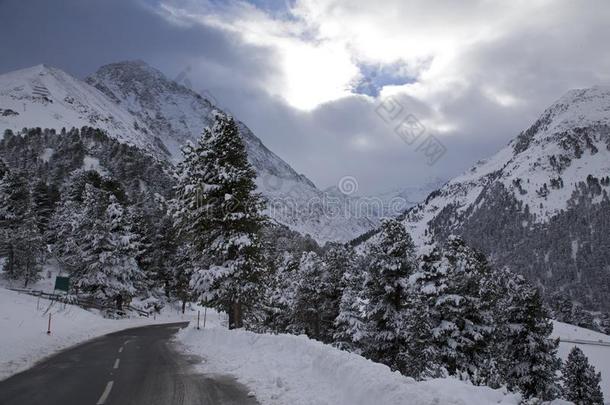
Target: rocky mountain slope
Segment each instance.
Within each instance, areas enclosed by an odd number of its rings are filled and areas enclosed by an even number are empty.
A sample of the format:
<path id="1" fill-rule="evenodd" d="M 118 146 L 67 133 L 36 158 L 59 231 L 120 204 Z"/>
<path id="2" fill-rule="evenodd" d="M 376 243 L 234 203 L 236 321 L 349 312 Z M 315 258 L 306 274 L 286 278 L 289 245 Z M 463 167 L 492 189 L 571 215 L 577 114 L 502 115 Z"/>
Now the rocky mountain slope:
<path id="1" fill-rule="evenodd" d="M 570 91 L 545 111 L 537 121 L 491 158 L 477 163 L 473 168 L 449 182 L 407 213 L 404 222 L 420 245 L 424 245 L 433 239 L 442 240 L 452 233 L 458 234 L 483 251 L 499 266 L 507 266 L 540 284 L 548 295 L 563 294 L 593 310 L 610 310 L 610 198 L 610 87 L 595 87 L 588 89 Z"/>
<path id="2" fill-rule="evenodd" d="M 0 76 L 0 133 L 7 129 L 17 132 L 25 127 L 53 128 L 59 133 L 62 128 L 89 126 L 101 129 L 119 141 L 145 150 L 158 159 L 176 163 L 180 158 L 180 146 L 188 141 L 196 141 L 205 127 L 209 125 L 217 107 L 199 94 L 166 78 L 162 73 L 139 61 L 117 63 L 104 66 L 83 82 L 58 69 L 42 65 L 5 74 Z M 353 198 L 337 197 L 319 190 L 307 177 L 298 173 L 263 144 L 244 124 L 240 122 L 240 129 L 248 150 L 249 159 L 257 171 L 257 185 L 268 201 L 268 214 L 277 221 L 303 234 L 309 234 L 319 242 L 334 241 L 345 241 L 376 226 L 379 214 L 363 215 L 361 205 L 368 202 L 356 204 Z"/>

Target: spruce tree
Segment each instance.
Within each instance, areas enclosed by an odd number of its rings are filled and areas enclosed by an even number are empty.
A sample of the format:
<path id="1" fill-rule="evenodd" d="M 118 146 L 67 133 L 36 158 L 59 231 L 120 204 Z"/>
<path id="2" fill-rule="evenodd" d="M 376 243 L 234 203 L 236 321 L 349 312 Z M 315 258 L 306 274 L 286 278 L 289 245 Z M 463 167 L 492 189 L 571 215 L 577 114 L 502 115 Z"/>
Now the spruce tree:
<path id="1" fill-rule="evenodd" d="M 0 217 L 0 241 L 4 246 L 7 252 L 7 259 L 5 270 L 8 277 L 15 280 L 19 279 L 23 280 L 26 287 L 31 282 L 36 280 L 42 268 L 41 265 L 44 252 L 44 246 L 41 235 L 37 226 L 37 218 L 33 209 L 30 190 L 26 178 L 23 174 L 9 170 L 3 163 L 0 168 Z"/>
<path id="2" fill-rule="evenodd" d="M 277 333 L 285 333 L 289 332 L 294 318 L 295 306 L 295 299 L 298 286 L 300 257 L 295 254 L 284 252 L 281 256 L 276 258 L 276 262 L 272 267 L 274 270 L 269 278 L 265 288 L 264 297 L 264 306 L 262 310 L 264 319 L 262 323 L 263 328 L 260 330 L 265 330 Z"/>
<path id="3" fill-rule="evenodd" d="M 322 334 L 322 323 L 321 308 L 323 304 L 323 279 L 327 270 L 326 264 L 322 260 L 315 252 L 304 252 L 301 257 L 299 264 L 297 276 L 294 282 L 294 296 L 292 306 L 292 318 L 288 329 L 292 333 L 301 334 L 303 333 L 314 339 L 321 340 Z"/>
<path id="4" fill-rule="evenodd" d="M 416 335 L 426 331 L 419 339 L 424 339 L 430 335 L 435 348 L 428 353 L 428 357 L 439 362 L 438 366 L 444 367 L 450 375 L 466 376 L 476 383 L 483 383 L 480 372 L 488 367 L 490 344 L 494 329 L 493 302 L 483 295 L 485 282 L 490 276 L 491 270 L 484 256 L 466 245 L 459 237 L 451 236 L 444 248 L 436 247 L 428 254 L 423 257 L 421 270 L 414 278 L 416 289 L 423 303 L 419 304 L 430 313 L 419 320 L 422 316 L 414 313 L 413 320 L 422 325 Z M 432 327 L 431 333 L 424 330 L 428 324 Z"/>
<path id="5" fill-rule="evenodd" d="M 43 239 L 39 231 L 37 220 L 33 213 L 29 212 L 11 236 L 11 241 L 13 252 L 11 267 L 12 275 L 9 271 L 9 277 L 21 279 L 24 283 L 24 287 L 28 287 L 29 284 L 38 280 L 42 269 L 42 263 L 44 262 L 45 252 Z"/>
<path id="6" fill-rule="evenodd" d="M 136 260 L 140 252 L 140 236 L 132 231 L 133 225 L 132 218 L 126 208 L 121 205 L 113 194 L 106 195 L 92 186 L 87 185 L 83 204 L 94 211 L 101 210 L 101 216 L 96 218 L 91 229 L 86 232 L 83 242 L 83 255 L 85 267 L 76 284 L 81 290 L 89 292 L 102 299 L 111 299 L 115 301 L 118 310 L 122 310 L 123 303 L 136 295 L 137 291 L 141 289 L 144 275 Z"/>
<path id="7" fill-rule="evenodd" d="M 367 268 L 364 285 L 363 296 L 366 301 L 366 336 L 363 340 L 363 354 L 372 360 L 386 364 L 395 370 L 403 371 L 406 367 L 400 355 L 408 343 L 404 334 L 406 301 L 409 293 L 409 278 L 416 269 L 413 241 L 401 223 L 394 219 L 386 219 L 382 223 L 377 239 L 369 248 Z"/>
<path id="8" fill-rule="evenodd" d="M 260 195 L 255 192 L 255 172 L 247 159 L 247 153 L 237 125 L 231 117 L 217 112 L 212 128 L 206 128 L 197 145 L 187 145 L 184 149 L 184 161 L 178 166 L 178 184 L 176 188 L 175 214 L 180 234 L 184 236 L 196 250 L 194 257 L 196 267 L 191 284 L 195 294 L 202 301 L 209 302 L 217 308 L 229 312 L 229 328 L 243 327 L 243 311 L 250 309 L 261 299 L 264 273 L 259 254 L 258 233 L 265 219 L 261 213 L 263 205 Z"/>
<path id="9" fill-rule="evenodd" d="M 604 405 L 603 396 L 600 388 L 601 374 L 596 372 L 595 368 L 589 364 L 588 358 L 584 354 L 581 349 L 575 346 L 570 352 L 562 370 L 563 390 L 563 395 L 565 399 L 572 402 L 577 405 Z"/>
<path id="10" fill-rule="evenodd" d="M 544 400 L 551 400 L 557 397 L 560 391 L 556 375 L 561 363 L 557 355 L 558 340 L 551 338 L 553 326 L 548 313 L 543 304 L 539 291 L 535 288 L 528 285 L 522 277 L 516 275 L 510 282 L 509 292 L 500 302 L 498 308 L 503 314 L 505 326 L 500 332 L 506 338 L 500 343 L 504 349 L 498 355 L 503 364 L 502 373 L 509 389 L 521 391 L 527 398 L 538 398 Z"/>
<path id="11" fill-rule="evenodd" d="M 339 314 L 342 292 L 345 287 L 343 283 L 343 277 L 345 273 L 351 270 L 354 260 L 354 252 L 350 247 L 343 245 L 334 243 L 329 245 L 323 257 L 326 269 L 321 280 L 321 304 L 319 309 L 321 326 L 321 334 L 320 338 L 323 342 L 328 343 L 332 342 L 335 331 L 335 321 Z"/>
<path id="12" fill-rule="evenodd" d="M 428 306 L 428 302 L 421 293 L 415 292 L 408 297 L 404 314 L 404 335 L 407 343 L 399 354 L 401 364 L 404 364 L 403 374 L 419 380 L 427 378 L 442 376 L 439 358 L 439 352 L 434 342 L 432 311 Z"/>
<path id="13" fill-rule="evenodd" d="M 365 334 L 365 330 L 364 315 L 362 309 L 364 305 L 362 294 L 363 294 L 364 275 L 363 268 L 364 258 L 353 260 L 350 267 L 345 270 L 341 279 L 342 293 L 339 305 L 339 312 L 335 320 L 335 329 L 333 337 L 334 345 L 341 349 L 357 353 L 361 353 L 361 341 Z"/>

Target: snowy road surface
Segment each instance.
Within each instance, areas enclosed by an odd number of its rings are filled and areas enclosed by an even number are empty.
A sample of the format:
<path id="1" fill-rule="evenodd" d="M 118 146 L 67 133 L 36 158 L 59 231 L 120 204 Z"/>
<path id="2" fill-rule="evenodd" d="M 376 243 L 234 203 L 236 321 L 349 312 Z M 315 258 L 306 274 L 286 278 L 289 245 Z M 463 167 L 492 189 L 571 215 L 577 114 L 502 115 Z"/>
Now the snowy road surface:
<path id="1" fill-rule="evenodd" d="M 186 405 L 190 404 L 243 405 L 257 404 L 256 400 L 248 396 L 248 390 L 229 376 L 196 374 L 190 364 L 201 361 L 177 353 L 171 346 L 170 339 L 186 322 L 129 329 L 101 337 L 57 354 L 29 369 L 0 382 L 0 404 L 5 405 L 142 405 Z"/>

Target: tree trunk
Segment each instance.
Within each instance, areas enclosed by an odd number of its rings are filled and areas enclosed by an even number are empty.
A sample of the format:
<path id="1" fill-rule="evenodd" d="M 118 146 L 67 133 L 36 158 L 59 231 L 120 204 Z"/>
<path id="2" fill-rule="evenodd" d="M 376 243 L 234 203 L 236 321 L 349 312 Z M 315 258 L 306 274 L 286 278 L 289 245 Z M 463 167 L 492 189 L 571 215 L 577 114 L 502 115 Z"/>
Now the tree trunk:
<path id="1" fill-rule="evenodd" d="M 186 300 L 183 300 L 182 303 L 182 314 L 186 313 L 185 312 L 186 304 L 187 303 Z"/>
<path id="2" fill-rule="evenodd" d="M 228 315 L 229 313 L 229 329 L 243 328 L 242 310 L 242 306 L 240 302 L 232 302 L 229 306 Z"/>

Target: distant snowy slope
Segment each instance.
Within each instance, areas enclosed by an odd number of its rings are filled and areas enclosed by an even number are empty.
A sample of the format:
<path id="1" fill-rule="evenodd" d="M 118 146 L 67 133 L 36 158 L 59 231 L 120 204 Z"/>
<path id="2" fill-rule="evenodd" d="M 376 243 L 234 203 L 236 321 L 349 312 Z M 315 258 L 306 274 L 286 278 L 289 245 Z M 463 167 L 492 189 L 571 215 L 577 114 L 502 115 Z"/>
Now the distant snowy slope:
<path id="1" fill-rule="evenodd" d="M 451 233 L 458 234 L 488 255 L 497 266 L 506 266 L 544 287 L 548 295 L 561 289 L 590 309 L 610 311 L 610 257 L 607 253 L 610 246 L 610 198 L 610 87 L 594 87 L 589 89 L 570 91 L 549 107 L 531 127 L 520 134 L 503 149 L 489 159 L 477 163 L 472 169 L 450 181 L 420 204 L 410 210 L 405 220 L 405 224 L 419 244 L 423 245 L 433 239 L 443 240 Z"/>
<path id="2" fill-rule="evenodd" d="M 0 75 L 0 133 L 6 129 L 19 130 L 25 127 L 36 127 L 56 129 L 87 126 L 95 127 L 104 130 L 122 142 L 145 149 L 159 156 L 165 154 L 153 135 L 142 122 L 107 98 L 102 92 L 58 69 L 43 65 L 36 66 Z"/>

